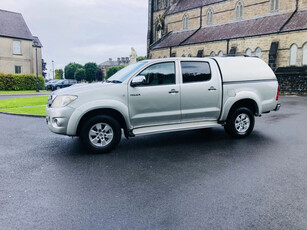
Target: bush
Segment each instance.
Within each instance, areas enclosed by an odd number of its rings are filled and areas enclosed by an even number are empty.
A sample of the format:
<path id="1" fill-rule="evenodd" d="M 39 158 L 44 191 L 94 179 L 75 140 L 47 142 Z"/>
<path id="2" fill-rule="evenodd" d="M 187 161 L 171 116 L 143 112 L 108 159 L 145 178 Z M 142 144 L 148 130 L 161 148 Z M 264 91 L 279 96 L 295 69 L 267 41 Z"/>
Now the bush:
<path id="1" fill-rule="evenodd" d="M 127 66 L 125 65 L 120 65 L 122 66 L 117 66 L 111 67 L 107 70 L 107 74 L 106 79 L 107 79 L 109 78 L 117 72 Z"/>
<path id="2" fill-rule="evenodd" d="M 27 74 L 29 75 L 23 74 L 19 74 L 13 75 L 15 74 L 4 74 L 0 73 L 0 90 L 8 90 L 12 91 L 27 90 L 35 90 L 36 88 L 36 77 L 35 75 Z M 45 88 L 45 81 L 43 77 L 39 75 L 38 81 L 39 79 L 39 89 L 41 90 Z"/>

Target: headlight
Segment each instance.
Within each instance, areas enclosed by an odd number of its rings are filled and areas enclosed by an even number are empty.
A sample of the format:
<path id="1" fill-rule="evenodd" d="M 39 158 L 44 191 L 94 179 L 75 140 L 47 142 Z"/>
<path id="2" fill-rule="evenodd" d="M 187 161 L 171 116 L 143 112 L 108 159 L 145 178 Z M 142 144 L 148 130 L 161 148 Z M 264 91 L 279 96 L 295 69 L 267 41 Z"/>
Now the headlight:
<path id="1" fill-rule="evenodd" d="M 51 107 L 54 108 L 59 108 L 64 107 L 71 103 L 72 102 L 77 99 L 77 96 L 70 96 L 65 95 L 61 96 L 57 96 L 52 103 Z"/>

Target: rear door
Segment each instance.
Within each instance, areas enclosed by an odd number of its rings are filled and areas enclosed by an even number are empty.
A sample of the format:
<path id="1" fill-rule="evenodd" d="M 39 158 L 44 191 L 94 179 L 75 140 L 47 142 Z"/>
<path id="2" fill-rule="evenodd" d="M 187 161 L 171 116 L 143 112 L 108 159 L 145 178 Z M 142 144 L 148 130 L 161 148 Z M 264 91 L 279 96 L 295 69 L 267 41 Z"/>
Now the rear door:
<path id="1" fill-rule="evenodd" d="M 128 87 L 129 97 L 129 108 L 131 123 L 135 128 L 139 127 L 156 125 L 160 125 L 172 123 L 179 123 L 181 118 L 180 107 L 179 75 L 176 70 L 176 61 L 170 61 L 153 64 L 151 65 L 141 72 L 138 76 L 144 76 L 146 80 L 141 86 L 132 87 L 130 83 Z"/>
<path id="2" fill-rule="evenodd" d="M 218 120 L 220 114 L 221 102 L 221 79 L 218 73 L 217 67 L 213 60 L 209 60 L 207 61 L 181 61 L 181 105 L 182 121 L 203 121 L 207 120 L 210 121 L 214 121 Z"/>

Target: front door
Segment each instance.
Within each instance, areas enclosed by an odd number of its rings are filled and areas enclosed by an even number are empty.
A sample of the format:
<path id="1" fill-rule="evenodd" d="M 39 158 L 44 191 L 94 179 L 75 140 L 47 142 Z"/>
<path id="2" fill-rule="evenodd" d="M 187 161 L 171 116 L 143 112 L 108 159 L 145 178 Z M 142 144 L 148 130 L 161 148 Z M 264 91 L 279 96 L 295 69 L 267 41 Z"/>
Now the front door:
<path id="1" fill-rule="evenodd" d="M 160 125 L 180 122 L 181 117 L 180 110 L 180 96 L 178 80 L 176 74 L 176 64 L 173 60 L 169 62 L 166 62 L 154 64 L 148 67 L 137 76 L 145 76 L 145 81 L 138 86 L 132 87 L 130 83 L 128 87 L 129 97 L 129 108 L 131 123 L 135 128 L 140 127 L 156 125 Z"/>

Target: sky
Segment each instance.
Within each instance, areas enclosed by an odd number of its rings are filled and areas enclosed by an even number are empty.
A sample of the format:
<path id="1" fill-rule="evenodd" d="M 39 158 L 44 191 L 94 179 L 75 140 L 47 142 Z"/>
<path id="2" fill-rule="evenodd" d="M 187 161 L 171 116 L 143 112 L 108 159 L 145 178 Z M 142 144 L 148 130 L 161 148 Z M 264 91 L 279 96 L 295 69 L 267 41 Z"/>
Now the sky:
<path id="1" fill-rule="evenodd" d="M 47 76 L 52 74 L 52 60 L 54 60 L 55 69 L 60 68 L 64 68 L 69 62 L 76 62 L 82 64 L 89 62 L 95 62 L 99 64 L 111 58 L 126 57 L 130 55 L 131 51 L 131 46 L 135 48 L 139 56 L 146 56 L 146 43 L 148 19 L 148 5 L 147 0 L 0 0 L 0 9 L 17 12 L 22 14 L 30 30 L 34 36 L 38 36 L 43 46 L 43 57 L 47 63 Z"/>

